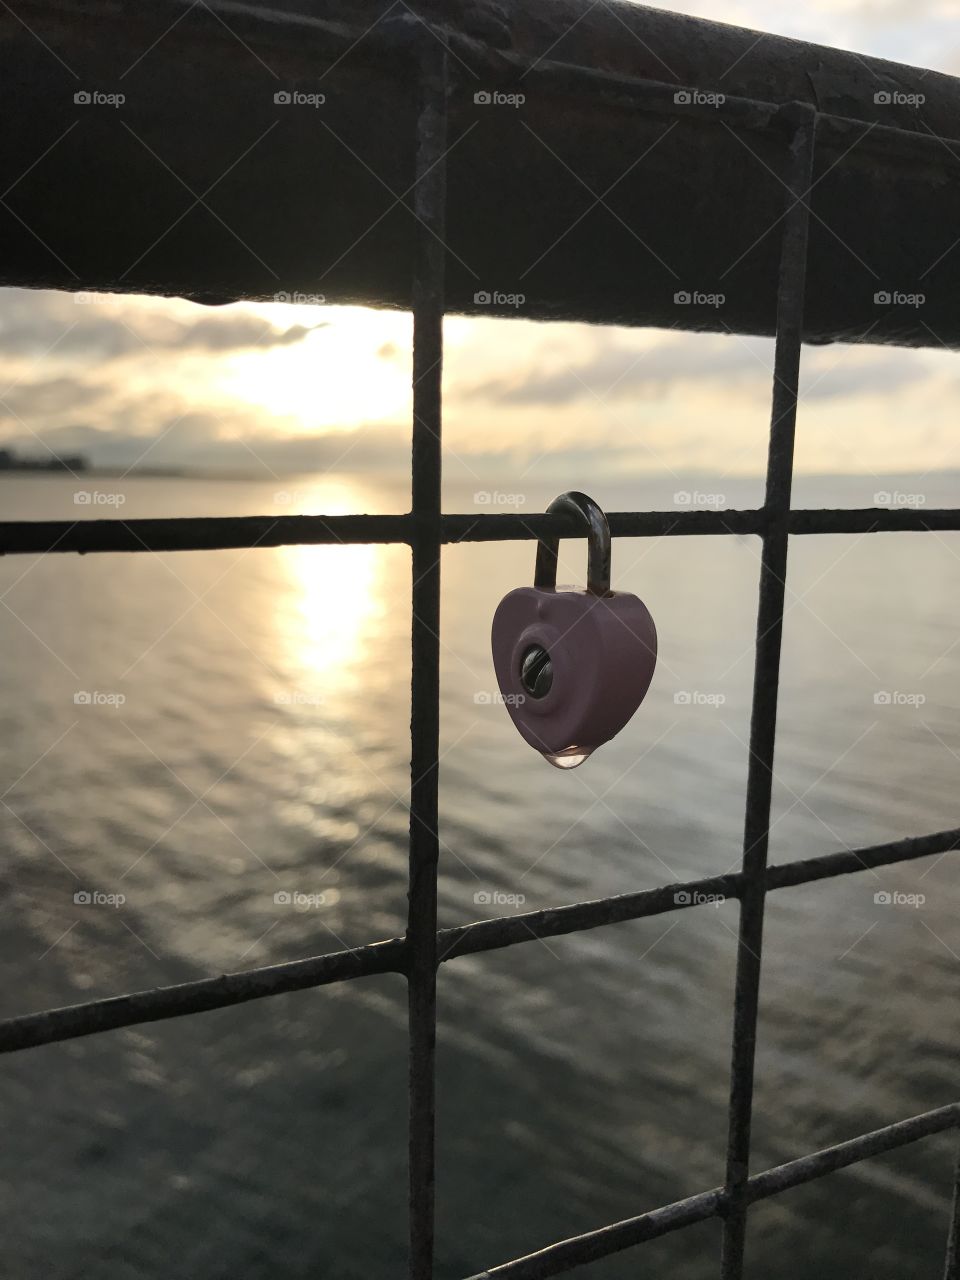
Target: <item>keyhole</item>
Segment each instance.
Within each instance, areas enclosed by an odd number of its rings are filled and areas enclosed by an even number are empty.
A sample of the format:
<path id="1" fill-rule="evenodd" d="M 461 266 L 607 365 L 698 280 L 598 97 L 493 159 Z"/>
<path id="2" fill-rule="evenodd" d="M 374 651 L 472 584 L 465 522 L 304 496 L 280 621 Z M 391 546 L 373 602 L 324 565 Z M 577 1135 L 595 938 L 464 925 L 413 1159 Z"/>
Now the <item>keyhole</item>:
<path id="1" fill-rule="evenodd" d="M 552 661 L 547 650 L 538 644 L 527 649 L 521 658 L 520 676 L 523 687 L 532 698 L 539 699 L 547 695 L 552 687 L 553 675 Z"/>

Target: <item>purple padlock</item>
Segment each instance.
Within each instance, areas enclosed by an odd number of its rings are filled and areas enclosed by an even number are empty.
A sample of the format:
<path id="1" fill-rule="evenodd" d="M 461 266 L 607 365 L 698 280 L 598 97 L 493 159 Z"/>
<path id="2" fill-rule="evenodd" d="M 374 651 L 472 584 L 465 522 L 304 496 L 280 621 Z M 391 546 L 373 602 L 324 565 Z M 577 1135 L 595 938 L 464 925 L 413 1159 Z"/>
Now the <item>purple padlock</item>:
<path id="1" fill-rule="evenodd" d="M 589 540 L 587 589 L 556 588 L 558 538 L 539 540 L 534 585 L 513 590 L 499 603 L 492 623 L 492 647 L 496 675 L 505 704 L 521 736 L 556 768 L 574 768 L 626 726 L 646 694 L 656 666 L 657 634 L 651 615 L 638 596 L 610 590 L 611 539 L 607 519 L 597 504 L 581 492 L 568 492 L 553 500 L 547 513 L 575 514 L 586 523 Z"/>

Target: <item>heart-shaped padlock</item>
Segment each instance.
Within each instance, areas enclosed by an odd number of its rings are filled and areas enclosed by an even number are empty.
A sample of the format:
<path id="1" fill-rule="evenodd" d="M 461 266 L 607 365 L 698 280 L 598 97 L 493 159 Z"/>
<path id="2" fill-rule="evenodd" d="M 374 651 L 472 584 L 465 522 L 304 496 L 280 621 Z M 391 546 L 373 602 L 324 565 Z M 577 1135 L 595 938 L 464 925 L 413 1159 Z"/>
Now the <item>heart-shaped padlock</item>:
<path id="1" fill-rule="evenodd" d="M 648 691 L 656 663 L 657 637 L 652 617 L 643 602 L 633 594 L 610 591 L 611 542 L 608 521 L 597 503 L 579 491 L 561 494 L 548 508 L 548 514 L 574 512 L 587 524 L 589 543 L 587 590 L 556 588 L 558 538 L 539 540 L 534 585 L 513 590 L 499 604 L 491 627 L 495 671 L 503 699 L 521 736 L 557 768 L 574 768 L 627 724 Z"/>

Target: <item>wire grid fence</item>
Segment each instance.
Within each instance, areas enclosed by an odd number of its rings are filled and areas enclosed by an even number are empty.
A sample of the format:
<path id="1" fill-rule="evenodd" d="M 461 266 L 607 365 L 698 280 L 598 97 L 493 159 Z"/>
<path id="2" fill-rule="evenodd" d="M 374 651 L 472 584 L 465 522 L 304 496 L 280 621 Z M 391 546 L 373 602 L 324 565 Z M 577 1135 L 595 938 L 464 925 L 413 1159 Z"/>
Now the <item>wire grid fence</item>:
<path id="1" fill-rule="evenodd" d="M 716 1216 L 723 1221 L 721 1280 L 740 1280 L 750 1205 L 881 1153 L 960 1126 L 960 1103 L 946 1105 L 751 1176 L 750 1143 L 765 898 L 766 892 L 959 849 L 960 828 L 770 867 L 768 849 L 787 553 L 790 534 L 960 529 L 960 510 L 792 510 L 791 492 L 814 152 L 819 127 L 844 123 L 800 102 L 781 107 L 749 99 L 726 99 L 740 126 L 779 136 L 787 198 L 781 238 L 775 358 L 765 500 L 757 511 L 615 512 L 609 519 L 614 537 L 757 533 L 762 544 L 743 856 L 740 872 L 441 930 L 437 928 L 440 561 L 444 543 L 584 536 L 569 516 L 444 515 L 441 504 L 441 438 L 447 126 L 447 108 L 454 67 L 435 31 L 407 21 L 403 47 L 420 79 L 414 210 L 419 226 L 413 280 L 414 351 L 413 359 L 412 508 L 406 515 L 1 523 L 0 551 L 7 553 L 193 550 L 298 544 L 402 543 L 412 549 L 412 691 L 408 925 L 406 936 L 342 951 L 0 1021 L 0 1052 L 9 1052 L 389 971 L 407 978 L 409 1017 L 409 1211 L 411 1280 L 433 1280 L 434 1241 L 435 1051 L 438 965 L 456 957 L 688 908 L 717 893 L 740 901 L 725 1182 L 718 1187 L 558 1243 L 484 1271 L 470 1280 L 541 1280 Z M 661 84 L 540 61 L 537 75 L 555 78 L 571 91 L 611 92 L 638 109 L 664 110 Z M 960 1161 L 944 1269 L 945 1280 L 960 1280 Z M 880 125 L 917 145 L 930 140 Z"/>

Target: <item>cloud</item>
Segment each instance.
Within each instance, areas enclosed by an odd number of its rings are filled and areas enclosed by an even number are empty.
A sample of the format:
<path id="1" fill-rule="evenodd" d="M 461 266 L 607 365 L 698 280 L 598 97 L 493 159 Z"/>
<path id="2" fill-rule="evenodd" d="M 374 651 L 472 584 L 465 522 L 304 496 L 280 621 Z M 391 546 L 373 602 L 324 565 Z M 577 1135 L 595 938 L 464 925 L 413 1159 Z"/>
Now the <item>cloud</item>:
<path id="1" fill-rule="evenodd" d="M 0 291 L 0 353 L 7 355 L 53 355 L 59 357 L 97 357 L 101 362 L 153 351 L 205 354 L 221 354 L 239 349 L 266 349 L 298 343 L 315 329 L 326 327 L 326 323 L 308 326 L 297 324 L 280 330 L 242 308 L 232 308 L 183 322 L 136 298 L 82 293 L 73 294 L 6 289 Z"/>
<path id="2" fill-rule="evenodd" d="M 769 388 L 772 378 L 773 342 L 765 340 L 687 334 L 665 339 L 644 350 L 617 340 L 600 340 L 586 356 L 558 361 L 550 351 L 522 366 L 452 390 L 452 394 L 466 401 L 479 400 L 506 406 L 555 408 L 580 402 L 614 401 L 643 396 L 659 396 L 695 383 L 714 383 L 725 392 L 738 385 L 759 393 Z M 928 375 L 917 353 L 883 348 L 871 352 L 837 345 L 824 350 L 809 348 L 805 352 L 800 387 L 801 397 L 819 399 L 893 390 Z"/>
<path id="3" fill-rule="evenodd" d="M 73 377 L 65 375 L 48 379 L 12 385 L 5 390 L 0 387 L 0 422 L 15 430 L 21 421 L 27 421 L 33 428 L 39 421 L 45 425 L 65 414 L 73 416 L 79 411 L 91 412 L 94 407 L 113 400 L 113 393 L 108 388 Z"/>
<path id="4" fill-rule="evenodd" d="M 0 436 L 0 447 L 11 447 L 21 454 L 38 457 L 47 450 L 56 456 L 81 453 L 94 468 L 179 468 L 238 473 L 264 478 L 283 473 L 330 471 L 348 474 L 408 475 L 410 463 L 410 426 L 364 427 L 354 431 L 331 431 L 315 434 L 263 430 L 263 415 L 240 406 L 223 416 L 202 409 L 183 412 L 183 405 L 144 398 L 126 405 L 114 405 L 97 414 L 97 426 L 80 421 L 43 430 L 41 438 L 28 435 L 19 423 L 7 420 Z"/>
<path id="5" fill-rule="evenodd" d="M 727 339 L 698 338 L 699 348 L 689 342 L 665 340 L 647 349 L 632 347 L 614 340 L 597 342 L 589 355 L 576 360 L 551 361 L 552 368 L 525 367 L 491 377 L 475 384 L 452 389 L 453 393 L 467 399 L 479 399 L 506 405 L 523 406 L 556 406 L 584 400 L 622 399 L 640 390 L 661 390 L 678 379 L 731 378 L 763 372 L 763 360 L 750 345 Z"/>

